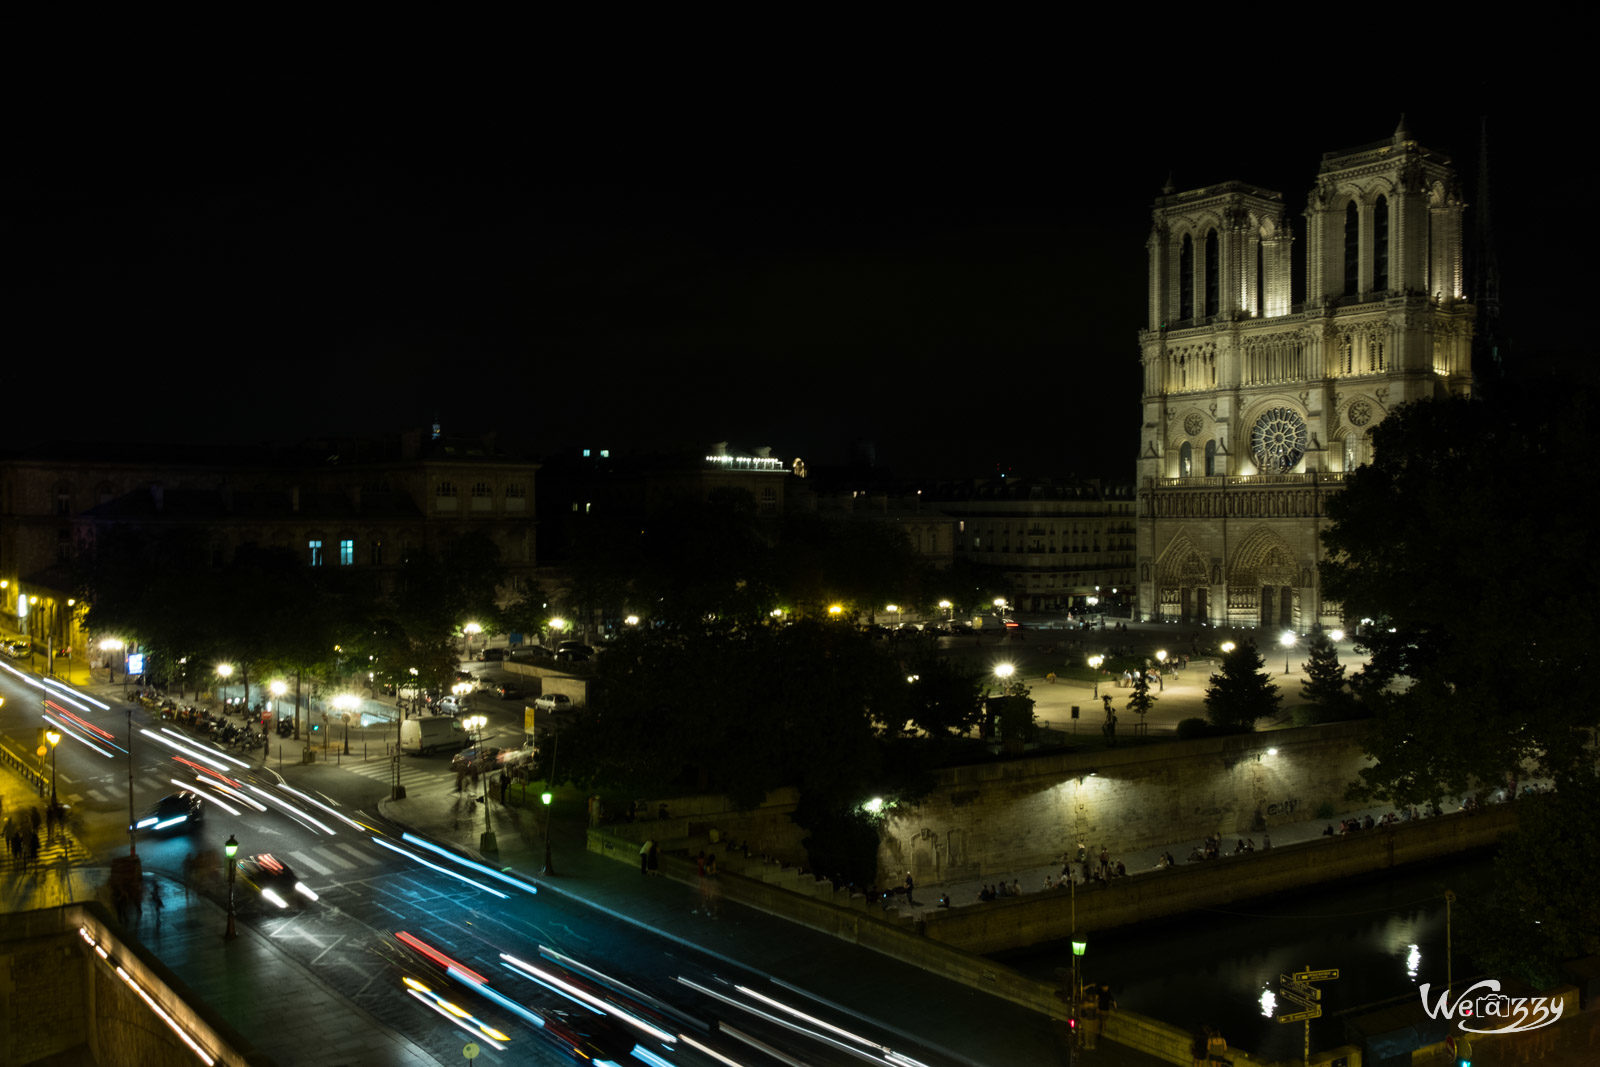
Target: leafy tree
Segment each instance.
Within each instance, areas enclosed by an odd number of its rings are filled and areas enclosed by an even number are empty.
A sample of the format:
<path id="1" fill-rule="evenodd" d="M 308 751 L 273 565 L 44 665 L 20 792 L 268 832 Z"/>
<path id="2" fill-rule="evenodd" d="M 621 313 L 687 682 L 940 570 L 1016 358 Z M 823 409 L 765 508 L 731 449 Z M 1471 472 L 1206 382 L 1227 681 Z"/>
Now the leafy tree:
<path id="1" fill-rule="evenodd" d="M 1365 747 L 1376 763 L 1362 772 L 1365 792 L 1404 803 L 1422 803 L 1526 774 L 1528 768 L 1560 780 L 1583 774 L 1589 760 L 1588 739 L 1600 722 L 1600 704 L 1572 697 L 1591 670 L 1598 635 L 1592 607 L 1600 593 L 1600 571 L 1573 563 L 1590 556 L 1591 524 L 1579 502 L 1596 498 L 1596 465 L 1578 461 L 1592 442 L 1597 409 L 1595 389 L 1547 382 L 1525 392 L 1508 383 L 1486 399 L 1453 399 L 1409 404 L 1392 413 L 1374 431 L 1375 461 L 1351 474 L 1328 508 L 1332 524 L 1323 536 L 1330 557 L 1322 566 L 1324 588 L 1350 619 L 1376 619 L 1357 635 L 1371 662 L 1352 683 L 1375 717 Z"/>
<path id="2" fill-rule="evenodd" d="M 1220 673 L 1211 676 L 1205 699 L 1207 718 L 1219 729 L 1244 732 L 1253 730 L 1258 719 L 1276 716 L 1280 701 L 1278 687 L 1272 683 L 1264 669 L 1264 659 L 1252 642 L 1242 641 L 1223 655 Z"/>
<path id="3" fill-rule="evenodd" d="M 1339 662 L 1336 648 L 1326 633 L 1319 630 L 1312 635 L 1308 644 L 1309 659 L 1303 664 L 1306 679 L 1301 685 L 1301 695 L 1305 701 L 1319 708 L 1319 718 L 1326 722 L 1345 717 L 1354 710 L 1353 701 L 1345 683 L 1345 669 Z"/>
<path id="4" fill-rule="evenodd" d="M 1458 928 L 1463 931 L 1464 946 L 1475 962 L 1491 974 L 1516 976 L 1543 990 L 1559 983 L 1563 978 L 1559 965 L 1564 960 L 1600 953 L 1600 896 L 1593 893 L 1595 857 L 1600 856 L 1600 786 L 1592 775 L 1568 782 L 1561 791 L 1519 799 L 1519 827 L 1503 840 L 1494 863 L 1495 875 L 1487 901 L 1470 903 Z"/>
<path id="5" fill-rule="evenodd" d="M 1128 698 L 1127 705 L 1128 710 L 1138 715 L 1142 726 L 1148 713 L 1152 709 L 1157 698 L 1150 694 L 1147 673 L 1142 667 L 1135 672 L 1132 692 Z"/>

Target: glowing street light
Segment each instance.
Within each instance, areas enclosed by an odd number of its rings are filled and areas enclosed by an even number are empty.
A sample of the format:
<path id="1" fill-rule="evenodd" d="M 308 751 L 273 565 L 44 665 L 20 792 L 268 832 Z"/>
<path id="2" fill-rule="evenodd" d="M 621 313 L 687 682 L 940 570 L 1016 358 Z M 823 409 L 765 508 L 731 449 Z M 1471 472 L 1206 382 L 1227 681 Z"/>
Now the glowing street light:
<path id="1" fill-rule="evenodd" d="M 485 829 L 480 840 L 480 851 L 491 854 L 497 853 L 497 842 L 491 826 L 487 767 L 483 775 L 483 801 L 485 816 Z M 481 764 L 484 756 L 483 739 L 483 730 L 488 723 L 487 717 L 481 714 L 466 717 L 462 721 L 463 728 L 477 734 L 477 761 Z"/>
<path id="2" fill-rule="evenodd" d="M 1279 641 L 1280 645 L 1285 649 L 1285 675 L 1291 673 L 1290 656 L 1293 648 L 1296 642 L 1296 636 L 1294 632 L 1286 629 L 1280 636 Z"/>
<path id="3" fill-rule="evenodd" d="M 50 747 L 51 763 L 51 796 L 50 805 L 52 809 L 58 808 L 57 790 L 56 757 L 56 749 L 63 736 L 60 732 L 53 730 L 48 730 L 45 735 Z"/>
<path id="4" fill-rule="evenodd" d="M 231 940 L 237 937 L 235 922 L 235 882 L 237 862 L 236 855 L 239 847 L 236 839 L 231 833 L 224 847 L 228 863 L 228 888 L 227 921 L 225 939 Z"/>
<path id="5" fill-rule="evenodd" d="M 1099 700 L 1098 687 L 1098 683 L 1100 675 L 1100 670 L 1104 662 L 1105 657 L 1101 654 L 1088 657 L 1087 663 L 1094 672 L 1094 699 Z"/>
<path id="6" fill-rule="evenodd" d="M 482 626 L 477 621 L 469 621 L 463 625 L 463 658 L 471 660 L 471 641 L 474 636 L 482 632 Z"/>

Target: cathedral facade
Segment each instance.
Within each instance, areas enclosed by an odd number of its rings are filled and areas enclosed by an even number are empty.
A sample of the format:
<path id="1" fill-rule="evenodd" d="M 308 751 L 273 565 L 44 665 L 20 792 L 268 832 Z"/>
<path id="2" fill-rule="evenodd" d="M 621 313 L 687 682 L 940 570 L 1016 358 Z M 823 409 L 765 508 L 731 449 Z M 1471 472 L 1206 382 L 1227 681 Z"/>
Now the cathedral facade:
<path id="1" fill-rule="evenodd" d="M 1470 391 L 1473 316 L 1463 277 L 1462 194 L 1450 160 L 1413 142 L 1403 125 L 1387 140 L 1325 155 L 1305 209 L 1304 302 L 1292 303 L 1294 241 L 1282 194 L 1239 182 L 1162 195 L 1154 205 L 1149 252 L 1148 324 L 1140 333 L 1144 419 L 1137 468 L 1137 611 L 1142 619 L 1308 631 L 1314 624 L 1339 625 L 1339 605 L 1322 599 L 1318 569 L 1328 496 L 1338 492 L 1346 474 L 1372 458 L 1372 429 L 1403 402 Z"/>

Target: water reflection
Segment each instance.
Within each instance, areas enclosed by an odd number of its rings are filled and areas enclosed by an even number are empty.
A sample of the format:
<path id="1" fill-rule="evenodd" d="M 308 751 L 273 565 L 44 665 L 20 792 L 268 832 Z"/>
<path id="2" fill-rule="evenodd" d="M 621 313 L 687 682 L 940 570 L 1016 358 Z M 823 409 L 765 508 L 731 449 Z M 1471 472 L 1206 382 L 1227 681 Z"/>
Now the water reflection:
<path id="1" fill-rule="evenodd" d="M 1344 1018 L 1382 1002 L 1414 997 L 1418 981 L 1444 982 L 1446 887 L 1465 900 L 1488 888 L 1490 868 L 1480 856 L 1385 880 L 1348 881 L 1335 888 L 1304 892 L 1265 904 L 1199 912 L 1135 932 L 1090 935 L 1083 968 L 1089 981 L 1109 981 L 1119 1005 L 1193 1031 L 1206 1023 L 1218 1027 L 1230 1043 L 1270 1059 L 1299 1057 L 1304 1035 L 1301 1023 L 1277 1024 L 1274 1015 L 1299 1010 L 1277 996 L 1279 976 L 1299 971 L 1338 967 L 1342 977 L 1318 984 L 1324 1016 L 1311 1022 L 1313 1048 L 1329 1048 L 1344 1042 Z M 1006 961 L 1032 975 L 1049 981 L 1066 957 L 1059 947 Z M 1424 953 L 1441 970 L 1435 977 L 1422 969 Z M 1457 946 L 1456 974 L 1471 973 Z"/>

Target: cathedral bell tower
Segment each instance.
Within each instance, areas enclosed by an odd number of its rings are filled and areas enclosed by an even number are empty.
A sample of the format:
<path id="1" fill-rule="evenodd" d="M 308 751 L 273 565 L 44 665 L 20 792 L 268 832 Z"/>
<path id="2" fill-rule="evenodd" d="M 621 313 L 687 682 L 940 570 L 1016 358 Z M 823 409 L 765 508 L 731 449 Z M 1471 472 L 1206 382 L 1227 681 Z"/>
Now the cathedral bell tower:
<path id="1" fill-rule="evenodd" d="M 1144 416 L 1138 462 L 1138 612 L 1143 619 L 1306 631 L 1316 624 L 1338 625 L 1339 606 L 1322 601 L 1317 573 L 1327 496 L 1339 490 L 1345 474 L 1371 458 L 1370 430 L 1401 402 L 1469 391 L 1472 308 L 1464 299 L 1461 196 L 1449 160 L 1413 142 L 1403 123 L 1390 139 L 1325 156 L 1306 206 L 1306 298 L 1293 303 L 1291 261 L 1293 243 L 1281 194 L 1237 181 L 1180 193 L 1167 189 L 1154 205 L 1149 252 L 1149 317 L 1140 336 Z"/>

